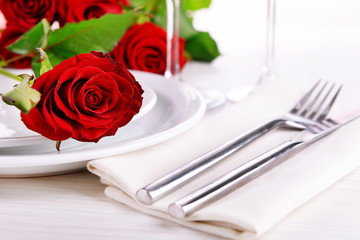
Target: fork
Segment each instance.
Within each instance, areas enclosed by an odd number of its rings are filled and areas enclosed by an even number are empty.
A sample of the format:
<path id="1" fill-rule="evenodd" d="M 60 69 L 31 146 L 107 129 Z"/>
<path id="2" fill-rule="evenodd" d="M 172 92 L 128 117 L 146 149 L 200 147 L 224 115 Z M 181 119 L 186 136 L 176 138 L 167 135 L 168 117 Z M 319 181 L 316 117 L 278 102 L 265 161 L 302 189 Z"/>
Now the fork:
<path id="1" fill-rule="evenodd" d="M 270 150 L 232 170 L 176 201 L 168 206 L 168 212 L 172 217 L 179 218 L 184 218 L 192 214 L 198 210 L 222 198 L 242 186 L 246 184 L 272 169 L 288 159 L 300 151 L 314 142 L 333 132 L 342 126 L 360 117 L 360 113 L 359 110 L 342 119 L 325 119 L 318 124 L 309 126 L 289 141 L 284 142 Z"/>
<path id="2" fill-rule="evenodd" d="M 288 113 L 281 117 L 273 120 L 262 125 L 221 145 L 215 149 L 193 160 L 137 191 L 136 196 L 137 200 L 145 205 L 149 205 L 186 183 L 191 179 L 233 153 L 237 151 L 253 141 L 276 127 L 287 127 L 299 130 L 304 130 L 308 125 L 313 125 L 325 119 L 336 99 L 341 89 L 341 85 L 335 89 L 335 83 L 325 92 L 328 82 L 321 85 L 321 80 L 319 80 L 300 100 Z"/>

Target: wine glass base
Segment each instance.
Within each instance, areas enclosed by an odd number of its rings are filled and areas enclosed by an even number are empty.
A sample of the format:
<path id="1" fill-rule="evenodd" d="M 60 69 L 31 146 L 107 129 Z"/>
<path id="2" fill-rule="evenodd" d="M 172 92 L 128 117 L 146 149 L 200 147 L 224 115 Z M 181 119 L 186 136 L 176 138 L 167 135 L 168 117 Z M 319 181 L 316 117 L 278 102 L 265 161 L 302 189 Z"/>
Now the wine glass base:
<path id="1" fill-rule="evenodd" d="M 242 100 L 251 94 L 257 91 L 269 83 L 274 82 L 279 77 L 274 72 L 266 71 L 264 70 L 260 76 L 257 82 L 255 82 L 252 86 L 251 84 L 247 85 L 243 85 L 235 87 L 230 90 L 226 92 L 226 99 L 232 102 L 237 102 Z"/>
<path id="2" fill-rule="evenodd" d="M 230 90 L 226 92 L 226 96 L 227 100 L 231 101 L 232 102 L 236 102 L 240 101 L 244 99 L 251 94 L 254 90 L 254 86 L 244 86 L 246 85 L 238 87 L 237 87 Z"/>
<path id="3" fill-rule="evenodd" d="M 208 90 L 200 89 L 199 91 L 203 97 L 206 103 L 207 110 L 213 109 L 221 106 L 225 104 L 226 103 L 226 99 L 225 96 L 222 92 L 214 90 Z"/>

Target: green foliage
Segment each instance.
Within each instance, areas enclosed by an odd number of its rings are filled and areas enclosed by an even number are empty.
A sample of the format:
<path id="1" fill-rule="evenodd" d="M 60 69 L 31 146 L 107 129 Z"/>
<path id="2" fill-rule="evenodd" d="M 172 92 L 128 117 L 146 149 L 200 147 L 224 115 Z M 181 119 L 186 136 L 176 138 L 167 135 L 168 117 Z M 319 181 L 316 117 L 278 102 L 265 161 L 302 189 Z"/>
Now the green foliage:
<path id="1" fill-rule="evenodd" d="M 38 50 L 35 50 L 41 46 L 47 46 L 43 48 L 48 53 L 48 58 L 54 67 L 62 61 L 78 54 L 93 51 L 109 52 L 114 47 L 130 25 L 133 18 L 133 12 L 129 12 L 122 14 L 107 14 L 100 18 L 76 23 L 67 23 L 64 27 L 54 31 L 45 31 L 47 23 L 46 19 L 27 32 L 16 42 L 8 47 L 13 51 L 20 54 L 27 54 L 31 53 L 36 54 Z M 40 74 L 41 63 L 37 62 L 37 58 L 33 58 L 32 67 L 37 78 Z"/>
<path id="2" fill-rule="evenodd" d="M 53 54 L 63 57 L 68 58 L 80 53 L 86 53 L 92 51 L 96 51 L 107 52 L 113 49 L 119 40 L 123 35 L 129 26 L 134 12 L 128 12 L 124 14 L 107 14 L 98 19 L 93 19 L 76 23 L 67 23 L 64 27 L 52 32 L 50 32 L 48 40 L 48 49 L 50 49 Z"/>
<path id="3" fill-rule="evenodd" d="M 187 10 L 190 10 L 195 11 L 204 8 L 208 8 L 210 6 L 211 0 L 182 0 L 181 3 L 183 8 Z"/>
<path id="4" fill-rule="evenodd" d="M 47 58 L 54 66 L 58 64 L 62 61 L 78 54 L 93 51 L 109 52 L 116 44 L 126 31 L 134 22 L 143 23 L 150 20 L 166 30 L 166 0 L 131 0 L 132 6 L 127 8 L 124 14 L 107 14 L 100 18 L 74 23 L 68 23 L 63 27 L 51 32 L 49 23 L 44 19 L 34 27 L 24 34 L 14 43 L 7 48 L 15 53 L 34 57 L 32 63 L 32 67 L 37 78 L 40 74 L 41 65 L 36 57 L 37 53 L 37 48 L 41 48 L 45 50 L 48 56 Z M 208 33 L 197 31 L 194 27 L 192 21 L 192 16 L 193 12 L 200 9 L 209 7 L 211 0 L 182 0 L 180 11 L 180 36 L 186 40 L 186 44 L 185 48 L 190 57 L 194 60 L 210 62 L 219 55 L 219 52 L 216 43 Z"/>
<path id="5" fill-rule="evenodd" d="M 220 55 L 218 48 L 216 44 L 216 43 L 207 32 L 198 32 L 195 36 L 187 40 L 187 44 L 185 46 L 186 51 L 190 52 L 192 57 L 197 60 L 210 62 Z"/>
<path id="6" fill-rule="evenodd" d="M 43 49 L 39 48 L 38 48 L 40 55 L 41 66 L 40 69 L 40 75 L 41 75 L 48 71 L 52 69 L 53 67 L 46 53 Z"/>
<path id="7" fill-rule="evenodd" d="M 22 35 L 19 39 L 9 46 L 8 47 L 9 50 L 15 53 L 20 54 L 28 54 L 36 51 L 37 48 L 45 48 L 47 43 L 47 37 L 50 30 L 50 26 L 47 20 L 43 18 L 43 20 L 38 23 L 38 24 L 28 31 Z"/>
<path id="8" fill-rule="evenodd" d="M 51 52 L 50 51 L 47 53 L 47 57 L 49 61 L 52 65 L 52 66 L 56 66 L 58 64 L 62 61 L 67 59 L 67 58 L 59 56 L 57 56 Z M 33 58 L 32 63 L 31 61 L 31 66 L 35 74 L 36 78 L 38 78 L 41 74 L 41 61 L 39 64 L 39 59 L 37 58 Z"/>
<path id="9" fill-rule="evenodd" d="M 143 8 L 143 7 L 156 5 L 156 2 L 159 0 L 131 0 L 131 6 L 135 8 Z"/>

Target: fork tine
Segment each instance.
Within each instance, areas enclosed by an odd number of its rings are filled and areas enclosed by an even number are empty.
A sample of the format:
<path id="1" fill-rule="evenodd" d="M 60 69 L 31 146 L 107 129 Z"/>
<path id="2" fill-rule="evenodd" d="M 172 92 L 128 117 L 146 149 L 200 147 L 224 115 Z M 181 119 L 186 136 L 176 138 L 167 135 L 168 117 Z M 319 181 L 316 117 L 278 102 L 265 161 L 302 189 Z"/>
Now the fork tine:
<path id="1" fill-rule="evenodd" d="M 320 110 L 324 104 L 326 100 L 329 96 L 331 92 L 335 86 L 335 83 L 334 83 L 327 92 L 325 96 L 324 96 L 320 102 L 312 112 L 309 116 L 309 118 L 313 120 L 317 114 L 321 111 Z M 313 100 L 316 101 L 316 100 L 317 99 Z"/>
<path id="2" fill-rule="evenodd" d="M 316 121 L 320 121 L 324 120 L 329 112 L 337 97 L 342 88 L 342 85 L 340 85 L 332 98 L 328 104 L 316 120 Z"/>
<path id="3" fill-rule="evenodd" d="M 305 117 L 310 111 L 318 100 L 325 89 L 328 83 L 329 82 L 325 82 L 321 89 L 320 90 L 316 95 L 312 101 L 308 104 L 306 106 L 303 110 L 299 115 Z"/>
<path id="4" fill-rule="evenodd" d="M 304 105 L 308 100 L 321 81 L 321 78 L 303 97 L 290 111 L 290 113 L 295 114 L 297 114 Z"/>

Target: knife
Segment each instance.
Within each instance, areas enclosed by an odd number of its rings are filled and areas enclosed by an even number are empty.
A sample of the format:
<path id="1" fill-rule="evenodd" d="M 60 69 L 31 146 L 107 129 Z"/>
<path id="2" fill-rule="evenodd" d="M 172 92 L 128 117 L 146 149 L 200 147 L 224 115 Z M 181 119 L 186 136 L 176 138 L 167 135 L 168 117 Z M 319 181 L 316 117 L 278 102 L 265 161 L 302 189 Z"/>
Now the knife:
<path id="1" fill-rule="evenodd" d="M 218 200 L 254 179 L 258 177 L 291 157 L 312 143 L 331 133 L 350 122 L 360 117 L 360 109 L 358 109 L 340 117 L 336 118 L 327 119 L 313 126 L 310 126 L 301 132 L 294 138 L 281 144 L 253 159 L 245 163 L 225 174 L 169 205 L 168 212 L 172 217 L 179 218 L 184 218 L 190 215 L 196 211 Z"/>

